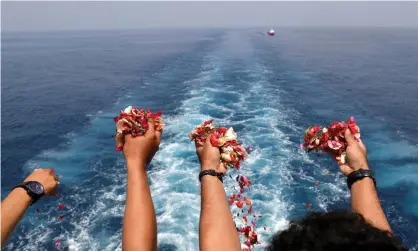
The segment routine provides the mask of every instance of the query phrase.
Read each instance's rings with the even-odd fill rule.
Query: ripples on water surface
[[[111,136],[114,128],[112,117],[121,109],[130,104],[164,110],[166,127],[161,148],[148,170],[158,223],[159,250],[198,250],[198,224],[200,205],[197,160],[193,144],[188,141],[187,134],[194,126],[205,119],[214,118],[218,124],[235,127],[244,143],[255,148],[241,170],[255,182],[248,195],[254,200],[254,209],[264,217],[258,221],[261,243],[267,243],[272,231],[283,228],[288,220],[306,214],[305,202],[310,202],[312,210],[326,210],[349,208],[349,195],[343,178],[334,164],[324,156],[304,153],[298,147],[306,127],[312,124],[326,124],[332,120],[346,120],[350,115],[355,116],[362,129],[362,135],[368,147],[371,166],[376,173],[381,200],[393,229],[410,248],[417,249],[418,223],[418,131],[417,127],[418,105],[418,75],[414,66],[418,65],[418,31],[381,29],[365,30],[283,29],[274,38],[249,30],[168,31],[162,35],[149,32],[116,32],[25,34],[4,34],[2,41],[2,197],[29,172],[38,166],[53,167],[62,175],[62,197],[58,200],[67,206],[62,223],[57,221],[56,200],[45,200],[40,203],[41,214],[37,216],[32,207],[4,250],[54,250],[54,240],[61,240],[62,250],[121,250],[121,230],[125,196],[125,171],[123,158],[115,152]],[[225,186],[229,194],[232,181],[227,179]]]

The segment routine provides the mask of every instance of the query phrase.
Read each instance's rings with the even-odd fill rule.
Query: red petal
[[[60,222],[63,218],[63,216],[58,216],[57,218]]]
[[[244,197],[244,201],[247,205],[251,205],[252,204],[251,200],[248,199]]]
[[[227,133],[226,132],[228,129],[229,128],[221,127],[217,129],[219,130],[217,131],[221,134]]]
[[[246,246],[251,247],[251,243],[250,240],[246,240],[248,241],[245,241],[245,245],[248,245]]]
[[[235,204],[238,208],[242,208],[244,204],[242,201],[236,201]]]
[[[59,209],[64,209],[65,207],[63,203],[60,203],[58,206]]]
[[[210,141],[212,145],[212,146],[217,147],[219,146],[219,138],[214,134],[216,133],[211,133],[209,137],[210,137]]]

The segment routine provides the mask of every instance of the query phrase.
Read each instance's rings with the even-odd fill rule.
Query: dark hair
[[[323,251],[327,250],[344,251],[359,251],[363,250],[372,251],[391,251],[408,250],[401,243],[401,242],[390,233],[376,228],[367,222],[362,215],[349,211],[337,211],[327,213],[315,212],[311,212],[301,219],[296,221],[291,221],[288,229],[277,233],[272,239],[271,243],[266,249],[266,251]]]

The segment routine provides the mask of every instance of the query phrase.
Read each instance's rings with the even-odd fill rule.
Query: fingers
[[[364,144],[360,138],[359,137],[359,141],[358,142],[361,148],[364,152],[367,152],[366,148]]]
[[[163,131],[162,128],[161,130],[157,130],[156,129],[155,134],[157,141],[157,143],[160,144]]]
[[[348,128],[345,132],[345,135],[344,135],[347,142],[349,146],[352,146],[356,144],[357,142],[354,138],[354,137]]]
[[[154,137],[155,135],[155,127],[153,119],[148,119],[148,129],[145,135],[148,136]]]
[[[117,133],[115,137],[116,143],[116,150],[119,151],[123,149],[124,141],[124,134],[122,133]]]

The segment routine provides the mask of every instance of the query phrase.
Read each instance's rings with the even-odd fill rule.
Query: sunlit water
[[[354,115],[362,130],[362,136],[368,147],[370,165],[376,173],[379,191],[385,211],[396,234],[412,249],[417,248],[418,224],[418,129],[418,75],[414,66],[418,65],[418,30],[306,30],[284,29],[275,37],[267,37],[253,30],[232,31],[212,30],[203,31],[131,32],[62,33],[42,34],[5,34],[2,43],[2,198],[35,167],[54,167],[61,176],[61,198],[45,200],[30,209],[4,250],[55,250],[54,243],[59,240],[61,250],[121,250],[121,231],[125,197],[126,174],[122,156],[114,150],[112,117],[128,105],[164,110],[165,125],[162,144],[148,171],[157,218],[159,250],[198,250],[198,224],[200,209],[199,167],[194,147],[187,136],[194,126],[206,119],[214,118],[216,124],[234,127],[243,143],[254,148],[240,172],[253,180],[254,184],[247,195],[253,199],[255,212],[264,216],[256,222],[263,248],[274,232],[285,227],[288,220],[302,216],[309,210],[325,211],[350,208],[349,193],[336,165],[325,156],[301,151],[298,147],[306,127],[315,123],[324,125],[334,120],[344,120]],[[225,185],[228,195],[232,193],[233,180],[226,178]],[[65,210],[56,209],[59,201],[67,205]],[[59,214],[65,216],[61,222],[56,219]],[[304,205],[311,202],[311,209]],[[36,215],[35,208],[42,212]]]

